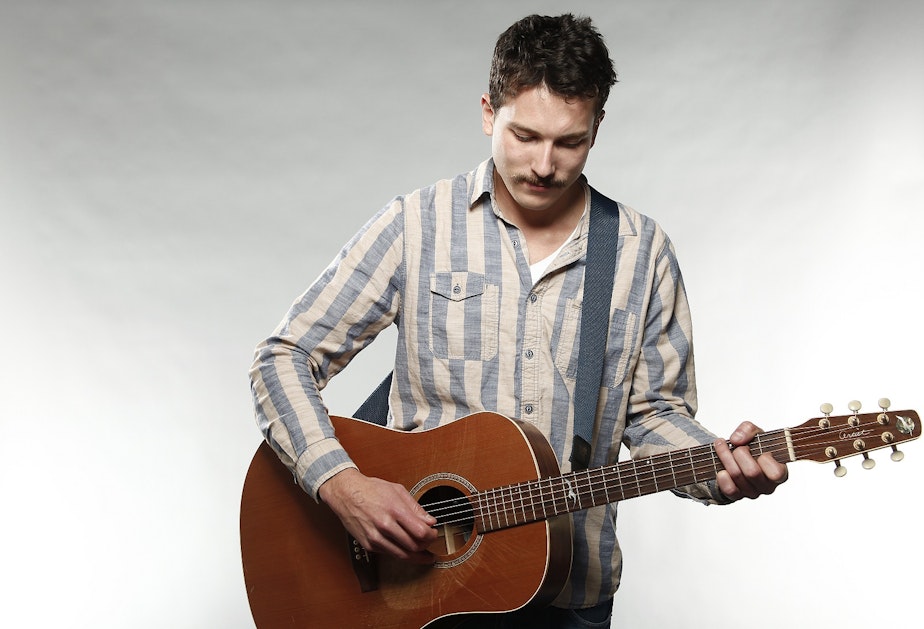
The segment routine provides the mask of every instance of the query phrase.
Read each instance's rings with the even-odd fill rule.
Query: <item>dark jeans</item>
[[[505,614],[488,614],[472,615],[458,619],[460,623],[451,625],[457,629],[581,629],[610,627],[613,600],[609,600],[594,607],[583,609],[564,609],[552,607],[542,608],[529,608]]]

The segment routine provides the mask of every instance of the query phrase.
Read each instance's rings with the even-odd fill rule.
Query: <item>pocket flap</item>
[[[453,301],[460,301],[475,296],[483,294],[485,290],[485,276],[482,274],[466,272],[446,272],[432,274],[430,280],[430,291]]]

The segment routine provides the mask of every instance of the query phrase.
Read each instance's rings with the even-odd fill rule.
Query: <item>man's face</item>
[[[573,186],[581,174],[594,141],[601,115],[597,119],[594,99],[566,99],[550,91],[543,85],[521,91],[517,96],[510,98],[496,111],[491,107],[487,95],[482,97],[483,131],[492,137],[492,152],[496,172],[500,179],[497,192],[503,210],[516,212],[554,210],[565,211],[564,205],[574,199]],[[503,203],[511,201],[518,207],[505,207]]]

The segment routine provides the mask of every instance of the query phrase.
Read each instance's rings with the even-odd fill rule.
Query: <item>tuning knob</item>
[[[840,464],[840,460],[835,460],[835,466],[834,475],[839,478],[844,477],[847,473],[847,468]]]
[[[880,425],[884,426],[889,424],[890,420],[888,413],[888,410],[891,404],[890,400],[887,398],[880,398],[878,401],[881,411],[877,417],[877,421]]]
[[[858,413],[862,406],[860,402],[855,399],[847,404],[849,410],[854,414],[850,416],[848,420],[849,425],[855,427],[860,424],[860,420],[858,416]]]
[[[893,462],[898,462],[904,459],[904,453],[898,449],[894,442],[895,438],[894,434],[888,431],[887,431],[882,434],[882,441],[891,447],[892,451],[890,457]]]
[[[867,453],[863,454],[864,459],[861,465],[862,465],[863,469],[870,470],[874,468],[876,463]]]

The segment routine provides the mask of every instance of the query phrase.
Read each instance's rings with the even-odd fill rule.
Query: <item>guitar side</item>
[[[254,619],[259,629],[299,626],[376,627],[423,627],[436,620],[463,613],[512,611],[530,602],[547,603],[560,591],[567,577],[571,558],[570,519],[562,517],[482,534],[473,531],[452,541],[450,532],[434,566],[417,566],[381,555],[372,555],[377,586],[364,592],[354,568],[356,552],[340,522],[330,510],[305,494],[267,444],[260,445],[245,480],[241,509],[241,544],[245,581]],[[546,440],[530,426],[493,413],[479,413],[433,430],[405,433],[348,418],[332,417],[337,436],[363,473],[403,484],[419,499],[429,492],[447,490],[465,495],[477,490],[559,475],[558,463]]]

